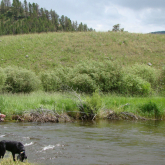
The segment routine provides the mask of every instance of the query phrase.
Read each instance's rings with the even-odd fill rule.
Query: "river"
[[[28,162],[41,164],[46,165],[54,164],[63,165],[112,165],[133,165],[131,164],[137,165],[141,164],[154,165],[165,165],[165,121],[114,121],[100,120],[93,122],[86,122],[64,123],[22,123],[0,122],[0,140],[13,140],[22,142],[25,145],[26,153],[28,157]],[[8,152],[5,157],[9,156]]]

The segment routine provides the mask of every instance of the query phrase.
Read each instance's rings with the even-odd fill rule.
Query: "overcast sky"
[[[97,31],[105,31],[112,30],[113,25],[118,24],[126,31],[140,33],[147,33],[155,31],[165,31],[165,0],[27,0],[27,2],[33,3],[33,2],[38,4],[40,8],[44,8],[48,10],[55,10],[59,16],[63,15],[69,17],[73,21],[78,21],[78,23],[83,22],[81,23],[87,24],[89,28],[91,27]]]

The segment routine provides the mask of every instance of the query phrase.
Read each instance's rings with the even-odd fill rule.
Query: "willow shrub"
[[[41,80],[44,91],[48,92],[53,91],[59,91],[63,89],[63,88],[66,84],[67,83],[68,85],[67,79],[67,75],[69,71],[69,68],[63,68],[61,65],[59,68],[51,71],[41,72],[40,75],[40,80]]]
[[[6,75],[6,79],[5,83],[4,88],[3,90],[9,92],[16,93],[18,93],[22,92],[27,93],[37,90],[40,86],[41,82],[39,78],[37,77],[35,73],[29,70],[21,68],[13,67],[8,67],[4,69],[4,71]]]
[[[70,85],[74,90],[83,92],[87,93],[91,93],[95,91],[97,87],[96,84],[96,83],[88,74],[84,73],[85,74],[77,74],[75,77],[71,79],[69,83]]]
[[[146,96],[150,94],[152,90],[151,87],[150,83],[146,81],[140,77],[138,77],[135,75],[128,73],[127,75],[126,72],[123,76],[122,82],[120,87],[121,89],[120,88],[120,93],[131,95],[133,95]]]
[[[1,92],[4,86],[5,80],[6,82],[6,73],[5,75],[4,69],[0,68],[0,92]]]
[[[84,62],[77,65],[68,76],[69,83],[73,88],[74,89],[89,93],[94,92],[98,87],[101,91],[105,92],[108,92],[113,91],[118,89],[122,76],[121,69],[118,65],[110,61],[104,62],[88,61],[90,62]]]
[[[40,74],[40,77],[44,91],[58,91],[62,90],[65,85],[79,92],[92,93],[97,89],[101,90],[103,92],[114,92],[123,94],[134,95],[147,95],[151,94],[152,88],[156,86],[158,79],[158,75],[156,70],[148,66],[144,65],[135,65],[131,67],[124,69],[118,64],[111,61],[102,62],[94,61],[89,61],[87,62],[82,62],[73,68],[64,68],[60,66],[52,71],[47,71]]]
[[[61,79],[57,76],[56,75],[54,71],[50,71],[52,72],[47,72],[41,73],[40,77],[43,87],[44,91],[48,92],[49,91],[58,91],[61,87],[61,83],[62,83]]]
[[[161,91],[162,92],[164,93],[165,91],[165,66],[164,66],[161,72],[160,78],[159,79],[159,83]]]
[[[127,73],[130,73],[139,77],[140,77],[146,81],[150,83],[152,88],[156,88],[159,76],[158,71],[154,68],[151,67],[153,66],[144,65],[146,64],[138,65],[140,64],[136,64],[131,67],[127,68]]]

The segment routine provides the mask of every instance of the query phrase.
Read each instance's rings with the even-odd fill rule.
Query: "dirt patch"
[[[59,114],[57,112],[50,110],[42,109],[38,109],[40,110],[33,110],[26,112],[25,112],[21,115],[14,115],[12,116],[12,120],[20,121],[20,122],[24,121],[33,122],[39,122],[43,123],[50,122],[56,123],[61,122],[72,122],[76,120],[89,120],[86,118],[82,118],[82,115],[79,114],[76,118],[73,118],[73,115],[65,113]],[[105,113],[103,118],[105,119],[112,120],[147,120],[146,118],[138,116],[132,113],[126,112],[115,112],[111,110],[104,110]],[[96,118],[94,117],[90,119],[93,120]],[[77,111],[76,114],[78,113]],[[99,120],[99,117],[98,118]]]
[[[65,113],[61,114],[58,114],[58,113],[51,110],[45,110],[41,109],[43,110],[33,110],[29,112],[25,112],[21,115],[14,115],[12,116],[12,120],[21,121],[19,122],[23,121],[34,122],[39,122],[43,123],[50,122],[56,123],[61,122],[70,122],[74,121]]]
[[[132,113],[126,112],[119,112],[117,113],[111,110],[107,113],[107,116],[105,118],[112,120],[140,120],[138,119],[143,120],[148,120],[146,118],[138,116]]]

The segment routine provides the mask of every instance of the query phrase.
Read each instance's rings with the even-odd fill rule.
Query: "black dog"
[[[25,153],[25,149],[24,145],[20,142],[14,141],[8,141],[2,140],[4,141],[0,141],[0,158],[3,158],[5,154],[6,150],[12,152],[13,159],[15,162],[15,154],[20,154],[17,156],[17,160],[18,159],[23,162],[24,159],[27,159],[27,157]]]

